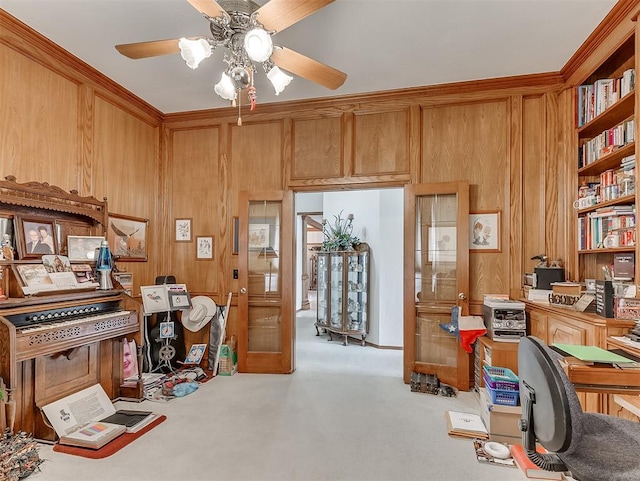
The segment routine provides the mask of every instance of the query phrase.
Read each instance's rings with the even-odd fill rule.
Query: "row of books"
[[[581,168],[592,163],[622,147],[635,141],[635,118],[630,118],[611,128],[606,130],[579,146],[578,153],[578,168]]]
[[[600,79],[591,84],[580,85],[577,89],[577,126],[581,127],[592,120],[616,102],[630,93],[635,88],[635,73],[634,69],[629,69],[624,71],[622,77],[604,79]]]
[[[631,206],[612,206],[594,211],[586,216],[582,216],[578,218],[578,250],[588,250],[606,247],[628,247],[635,246],[635,205]]]
[[[596,205],[602,202],[606,202],[622,197],[635,194],[635,177],[636,173],[635,162],[635,154],[623,158],[619,169],[610,169],[600,174],[600,182],[585,182],[578,188],[578,208],[582,209]]]

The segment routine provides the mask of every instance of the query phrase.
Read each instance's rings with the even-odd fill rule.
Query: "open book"
[[[90,387],[47,405],[42,408],[44,412],[59,438],[59,443],[94,449],[98,449],[129,430],[134,432],[151,422],[155,416],[153,413],[145,411],[139,413],[145,415],[137,418],[137,422],[133,423],[130,415],[119,416],[117,411],[100,384],[96,384]]]

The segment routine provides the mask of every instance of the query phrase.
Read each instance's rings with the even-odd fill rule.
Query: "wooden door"
[[[469,222],[468,218],[469,187],[467,182],[449,182],[445,183],[409,185],[405,187],[404,324],[404,379],[408,384],[412,372],[434,374],[442,382],[463,390],[471,389],[473,359],[463,348],[455,335],[440,327],[441,324],[450,324],[452,308],[457,305],[461,306],[463,316],[468,314],[469,277],[468,273],[469,253]]]
[[[238,305],[239,322],[238,345],[238,368],[240,372],[259,373],[291,373],[295,369],[293,352],[295,321],[293,273],[294,252],[293,217],[293,193],[280,191],[256,192],[241,191],[239,195],[239,277],[240,285]]]

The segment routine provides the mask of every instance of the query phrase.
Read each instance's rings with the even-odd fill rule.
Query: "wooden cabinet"
[[[576,197],[574,208],[576,212],[576,252],[577,280],[603,279],[602,266],[612,265],[615,253],[635,253],[637,233],[635,214],[637,200],[635,176],[637,165],[636,156],[635,125],[636,96],[634,91],[635,77],[635,35],[632,35],[577,87],[576,98],[577,139],[578,155]],[[562,338],[578,340],[584,333],[559,329],[556,334]]]
[[[322,329],[328,332],[330,337],[335,333],[343,336],[343,344],[347,345],[349,336],[359,336],[364,347],[369,327],[368,315],[369,309],[369,250],[367,244],[360,244],[357,251],[319,251],[317,257],[317,273],[318,277],[317,286],[317,313],[316,330]]]

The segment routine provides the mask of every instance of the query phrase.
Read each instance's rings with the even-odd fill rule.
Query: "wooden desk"
[[[636,368],[621,368],[601,364],[595,365],[584,362],[572,357],[565,357],[563,364],[565,372],[577,391],[586,392],[592,392],[610,394],[640,394],[640,369]]]

